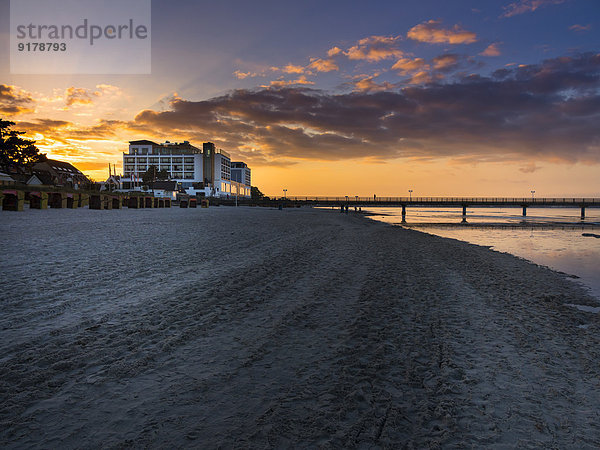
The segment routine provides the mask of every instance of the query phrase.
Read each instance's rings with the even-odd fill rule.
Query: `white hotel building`
[[[244,162],[231,162],[229,154],[222,150],[216,149],[214,144],[210,142],[203,143],[203,148],[199,149],[186,141],[182,143],[172,143],[168,141],[160,144],[147,140],[129,141],[129,153],[123,153],[123,174],[122,183],[123,189],[135,189],[141,186],[142,175],[147,171],[150,166],[156,166],[158,171],[167,170],[169,179],[180,183],[188,194],[210,197],[251,197],[251,185],[250,170]],[[232,180],[232,170],[234,175]]]

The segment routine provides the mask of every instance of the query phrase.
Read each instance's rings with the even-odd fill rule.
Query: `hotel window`
[[[184,173],[184,178],[187,179],[194,179],[194,173]]]
[[[138,149],[137,147],[133,147],[129,150],[131,150],[131,153],[137,155],[138,153]]]
[[[193,164],[194,162],[194,158],[192,157],[185,157],[184,160],[185,163],[190,164],[190,163]]]
[[[142,148],[141,150],[141,154],[143,155],[147,155],[148,153],[148,148]]]
[[[181,172],[173,172],[172,174],[172,178],[181,179],[183,177]]]
[[[187,171],[192,171],[194,170],[194,166],[193,164],[189,165],[190,164],[185,164],[184,166],[184,170]]]
[[[153,157],[152,157],[148,158],[149,165],[150,164],[158,164],[159,162],[159,158]]]
[[[164,158],[164,157],[160,159],[160,162],[163,164],[170,164],[171,162],[171,158]]]
[[[173,163],[182,163],[183,161],[181,157],[173,157],[172,160]]]
[[[137,161],[138,164],[146,164],[147,162],[147,158],[145,157],[141,158],[138,158]]]
[[[135,162],[135,157],[124,157],[124,162],[127,163],[131,163]]]

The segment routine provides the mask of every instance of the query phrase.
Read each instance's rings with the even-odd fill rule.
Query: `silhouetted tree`
[[[157,180],[168,180],[168,173],[166,169],[160,170],[154,165],[150,165],[147,170],[142,176],[143,183],[147,185]]]
[[[0,170],[9,172],[11,168],[24,169],[30,169],[33,164],[47,159],[45,154],[40,154],[38,148],[34,145],[36,141],[21,138],[20,135],[24,134],[24,132],[13,130],[10,128],[16,124],[13,122],[0,119]]]
[[[254,201],[258,201],[264,198],[265,198],[264,194],[256,187],[255,186],[251,186],[251,199]]]

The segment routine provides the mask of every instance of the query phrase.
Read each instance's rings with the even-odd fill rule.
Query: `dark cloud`
[[[254,155],[264,161],[274,161],[299,159],[336,160],[365,157],[382,159],[404,157],[448,157],[481,161],[529,158],[600,162],[600,97],[597,92],[600,85],[600,54],[584,54],[544,61],[540,64],[500,70],[489,77],[474,75],[464,77],[454,82],[407,87],[393,91],[334,94],[312,89],[288,88],[282,89],[236,90],[227,95],[204,101],[194,102],[177,98],[172,101],[170,110],[162,112],[150,110],[142,111],[129,126],[130,130],[145,130],[166,135],[192,136],[198,140],[216,140],[223,148],[248,154],[249,149],[255,149]]]
[[[34,112],[35,106],[35,102],[29,93],[25,92],[14,86],[4,84],[0,84],[0,114],[10,116]]]

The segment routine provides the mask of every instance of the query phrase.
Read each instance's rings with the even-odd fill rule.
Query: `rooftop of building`
[[[149,145],[158,146],[159,144],[149,140],[136,140],[132,141],[129,141],[129,144],[132,145]]]
[[[81,171],[71,164],[67,162],[56,160],[50,159],[40,162],[36,163],[33,167],[34,172],[37,171],[42,171],[48,167],[60,173],[70,173],[74,174],[83,175]]]

